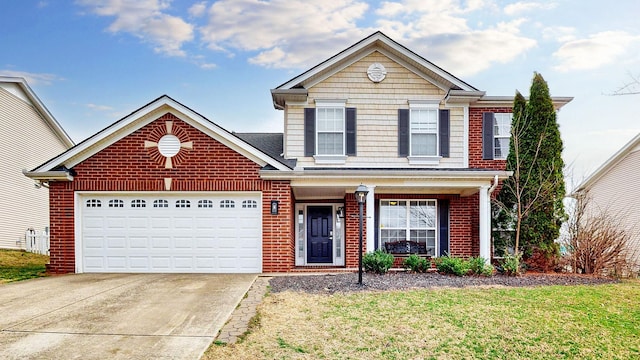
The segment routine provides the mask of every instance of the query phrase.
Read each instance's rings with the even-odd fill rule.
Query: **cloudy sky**
[[[562,1],[434,0],[363,1],[357,0],[179,0],[95,0],[53,1],[22,0],[4,2],[2,6],[0,74],[24,77],[44,103],[77,143],[163,94],[167,94],[229,130],[282,132],[282,113],[273,109],[269,90],[378,30],[489,95],[513,95],[517,89],[527,95],[534,70],[540,72],[548,82],[552,95],[576,97],[558,115],[565,147],[564,160],[572,166],[576,182],[593,171],[640,131],[637,113],[632,107],[640,102],[640,95],[610,96],[619,88],[640,75],[640,0],[603,1],[599,0]]]

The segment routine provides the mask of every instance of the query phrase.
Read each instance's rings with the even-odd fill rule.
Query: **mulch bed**
[[[557,285],[592,285],[618,283],[617,279],[593,276],[572,274],[542,273],[528,273],[517,277],[507,276],[499,274],[491,277],[473,276],[467,276],[461,277],[436,273],[424,273],[420,274],[401,272],[391,272],[384,275],[379,275],[368,273],[363,274],[363,285],[358,285],[358,273],[341,273],[322,275],[277,276],[270,280],[271,292],[295,291],[299,292],[329,294],[346,292],[396,290],[423,288],[437,288],[444,287],[451,288],[482,287],[523,287]]]

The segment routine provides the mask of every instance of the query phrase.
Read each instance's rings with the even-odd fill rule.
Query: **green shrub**
[[[469,262],[461,258],[452,257],[448,255],[441,257],[437,258],[435,262],[437,270],[442,273],[447,274],[453,274],[459,276],[464,276],[468,274],[470,270]]]
[[[366,253],[363,257],[363,267],[366,272],[372,272],[378,274],[386,274],[393,264],[394,260],[394,256],[381,250],[375,250],[377,251]]]
[[[412,254],[403,261],[403,267],[407,270],[418,273],[425,272],[429,269],[431,265],[429,261],[425,258],[419,256],[415,254]]]
[[[470,272],[477,275],[488,276],[492,276],[494,271],[494,267],[483,258],[481,257],[472,257],[468,260]]]
[[[502,268],[504,273],[511,276],[515,276],[521,273],[522,268],[521,265],[521,254],[515,255],[509,254],[505,254],[504,258],[501,263]]]

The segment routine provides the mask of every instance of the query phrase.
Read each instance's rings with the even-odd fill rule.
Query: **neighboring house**
[[[364,230],[365,250],[384,249],[402,257],[411,252],[434,257],[445,255],[490,257],[490,197],[498,182],[510,174],[504,170],[507,152],[512,96],[488,96],[379,32],[377,32],[271,91],[274,107],[283,111],[284,134],[234,134],[166,95],[158,98],[62,154],[31,171],[27,176],[50,185],[52,221],[50,271],[61,272],[282,272],[316,269],[356,269],[358,265],[358,206],[353,192],[361,183],[367,187]],[[554,98],[557,109],[572,98]]]
[[[640,133],[603,164],[592,174],[579,185],[574,192],[574,196],[581,194],[586,194],[587,200],[587,211],[596,216],[601,213],[614,218],[615,224],[622,225],[630,238],[629,247],[629,261],[637,267],[640,267],[640,213],[638,209],[640,202]]]
[[[46,232],[49,225],[49,213],[48,190],[34,187],[34,182],[24,177],[22,170],[31,169],[74,145],[72,141],[52,115],[38,98],[23,78],[0,76],[0,166],[1,170],[0,175],[0,248],[25,249],[25,234],[28,229],[32,229],[39,233]]]

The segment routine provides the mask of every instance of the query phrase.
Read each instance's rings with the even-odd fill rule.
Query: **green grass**
[[[49,260],[48,256],[26,252],[18,250],[4,250],[0,249],[0,283],[3,283],[17,281],[44,276],[46,268],[45,267]]]
[[[634,280],[611,285],[587,286],[559,286],[528,288],[492,288],[421,290],[341,295],[312,295],[288,292],[268,296],[259,309],[260,323],[247,334],[241,343],[211,347],[202,359],[232,358],[237,359],[522,359],[625,359],[640,358],[640,281]]]

